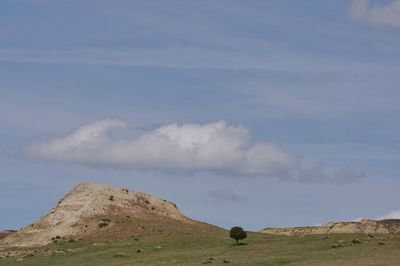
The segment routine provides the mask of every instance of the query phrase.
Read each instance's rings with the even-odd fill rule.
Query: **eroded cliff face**
[[[5,231],[0,231],[0,239],[2,239],[11,234],[17,232],[13,230],[3,230]]]
[[[178,209],[175,204],[151,195],[122,188],[118,188],[101,184],[85,183],[79,185],[63,198],[51,212],[36,222],[19,231],[8,236],[1,240],[0,244],[4,246],[42,246],[60,238],[78,238],[95,236],[109,229],[115,234],[121,234],[122,236],[128,232],[132,226],[132,222],[136,220],[156,220],[178,222],[184,224],[192,223],[194,222],[182,214]]]
[[[377,220],[368,220],[366,219],[359,222],[330,222],[324,225],[320,226],[301,227],[285,228],[266,228],[260,231],[263,233],[277,235],[296,235],[319,234],[351,233],[379,234],[400,233],[400,219]]]

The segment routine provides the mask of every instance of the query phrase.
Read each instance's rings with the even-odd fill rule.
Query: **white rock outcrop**
[[[380,220],[380,221],[364,219],[359,222],[330,222],[324,225],[320,226],[299,227],[287,228],[265,228],[259,232],[269,234],[276,235],[296,235],[319,234],[351,233],[379,234],[400,233],[400,219],[396,219]]]

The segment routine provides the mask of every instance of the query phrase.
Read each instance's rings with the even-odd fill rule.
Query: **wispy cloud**
[[[357,21],[381,26],[400,27],[400,0],[393,1],[389,4],[382,6],[375,5],[371,5],[368,0],[353,0],[351,8],[349,12],[349,17],[354,20]]]
[[[375,63],[351,61],[338,58],[336,56],[322,55],[318,55],[310,53],[300,53],[293,50],[282,50],[277,52],[275,45],[268,50],[261,49],[257,51],[252,51],[250,47],[244,47],[245,50],[240,51],[232,49],[216,49],[193,46],[185,47],[157,48],[138,48],[116,49],[95,48],[62,50],[8,49],[0,49],[0,62],[6,62],[29,63],[52,63],[67,64],[90,65],[128,66],[193,69],[248,70],[246,69],[276,71],[324,73],[346,73],[350,72],[355,73],[363,73],[387,71],[393,71],[393,66],[389,64],[384,65]],[[268,47],[267,43],[261,43]]]
[[[382,220],[389,219],[400,219],[400,210],[394,210],[384,215],[372,218],[360,217],[351,220],[358,222],[364,219]]]
[[[268,78],[260,77],[255,77],[250,80],[236,80],[229,82],[229,86],[242,95],[244,99],[250,99],[253,104],[258,104],[274,109],[273,115],[281,114],[295,117],[300,115],[312,118],[319,117],[324,119],[351,114],[355,114],[358,112],[375,112],[399,110],[398,99],[400,95],[399,91],[394,89],[391,84],[387,84],[387,80],[391,78],[391,74],[386,74],[387,79],[379,78],[375,76],[371,77],[365,76],[363,80],[348,78],[344,81],[338,76],[338,80],[326,82],[326,80],[313,77],[309,78],[302,78],[308,82],[304,83],[300,80],[295,86],[293,80],[283,81],[273,76]],[[375,89],[379,86],[383,87],[379,90]]]
[[[352,169],[341,169],[334,171],[328,171],[325,167],[321,166],[314,166],[314,167],[307,169],[299,171],[298,180],[304,183],[330,183],[345,184],[357,182],[366,177],[366,173],[359,172]]]
[[[396,211],[391,211],[391,212],[385,215],[381,216],[377,218],[378,220],[389,219],[400,219],[400,210],[394,210]]]
[[[207,192],[208,197],[216,201],[238,201],[246,199],[231,188],[220,188],[222,189],[212,190]]]

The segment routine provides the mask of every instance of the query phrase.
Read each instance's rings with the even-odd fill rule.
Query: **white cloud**
[[[349,13],[349,17],[354,20],[381,26],[400,27],[400,0],[396,0],[384,6],[379,6],[375,5],[375,6],[370,5],[369,0],[353,0],[353,2]]]
[[[66,136],[48,141],[35,142],[23,150],[23,154],[29,157],[73,162],[88,165],[96,165],[128,168],[142,170],[154,170],[183,172],[208,171],[219,173],[227,173],[235,175],[273,177],[305,183],[323,183],[346,184],[358,181],[366,176],[365,174],[349,169],[341,169],[331,170],[319,165],[304,169],[296,156],[284,150],[275,144],[267,142],[252,144],[250,131],[242,125],[230,125],[223,121],[205,124],[168,124],[137,136],[125,137],[132,132],[126,128],[127,124],[121,120],[107,119],[84,125],[71,134]],[[211,195],[215,195],[234,195],[228,191],[213,191]],[[125,129],[123,134],[116,129]]]
[[[64,137],[45,142],[35,142],[24,150],[25,155],[47,159],[62,160],[92,165],[105,165],[125,167],[145,170],[150,169],[180,171],[202,171],[225,172],[240,175],[252,175],[285,178],[290,178],[298,167],[299,162],[296,157],[271,143],[250,144],[250,133],[248,129],[242,126],[232,126],[222,121],[208,124],[169,124],[143,134],[133,139],[120,138],[114,137],[108,133],[113,129],[127,126],[123,121],[115,120],[102,120],[83,126],[73,133]]]
[[[392,211],[385,215],[377,217],[372,218],[373,220],[377,220],[394,219],[400,219],[400,210],[394,210],[396,211]],[[372,219],[370,218],[361,217],[351,220],[354,221],[358,222],[364,219]]]
[[[400,219],[400,210],[395,210],[397,211],[393,211],[383,216],[377,218],[378,220],[389,219]]]

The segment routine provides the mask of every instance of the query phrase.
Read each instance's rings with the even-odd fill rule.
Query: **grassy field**
[[[96,243],[81,241],[75,242],[61,241],[41,249],[31,250],[14,249],[8,251],[13,253],[18,252],[19,256],[4,258],[0,259],[0,265],[150,265],[200,265],[204,264],[227,265],[400,265],[400,235],[352,235],[348,234],[323,236],[275,236],[253,233],[249,234],[243,245],[235,246],[226,231],[218,230],[211,233],[181,230],[177,233],[162,230],[159,235],[128,236],[124,239]],[[362,243],[352,243],[352,239],[358,239]]]

